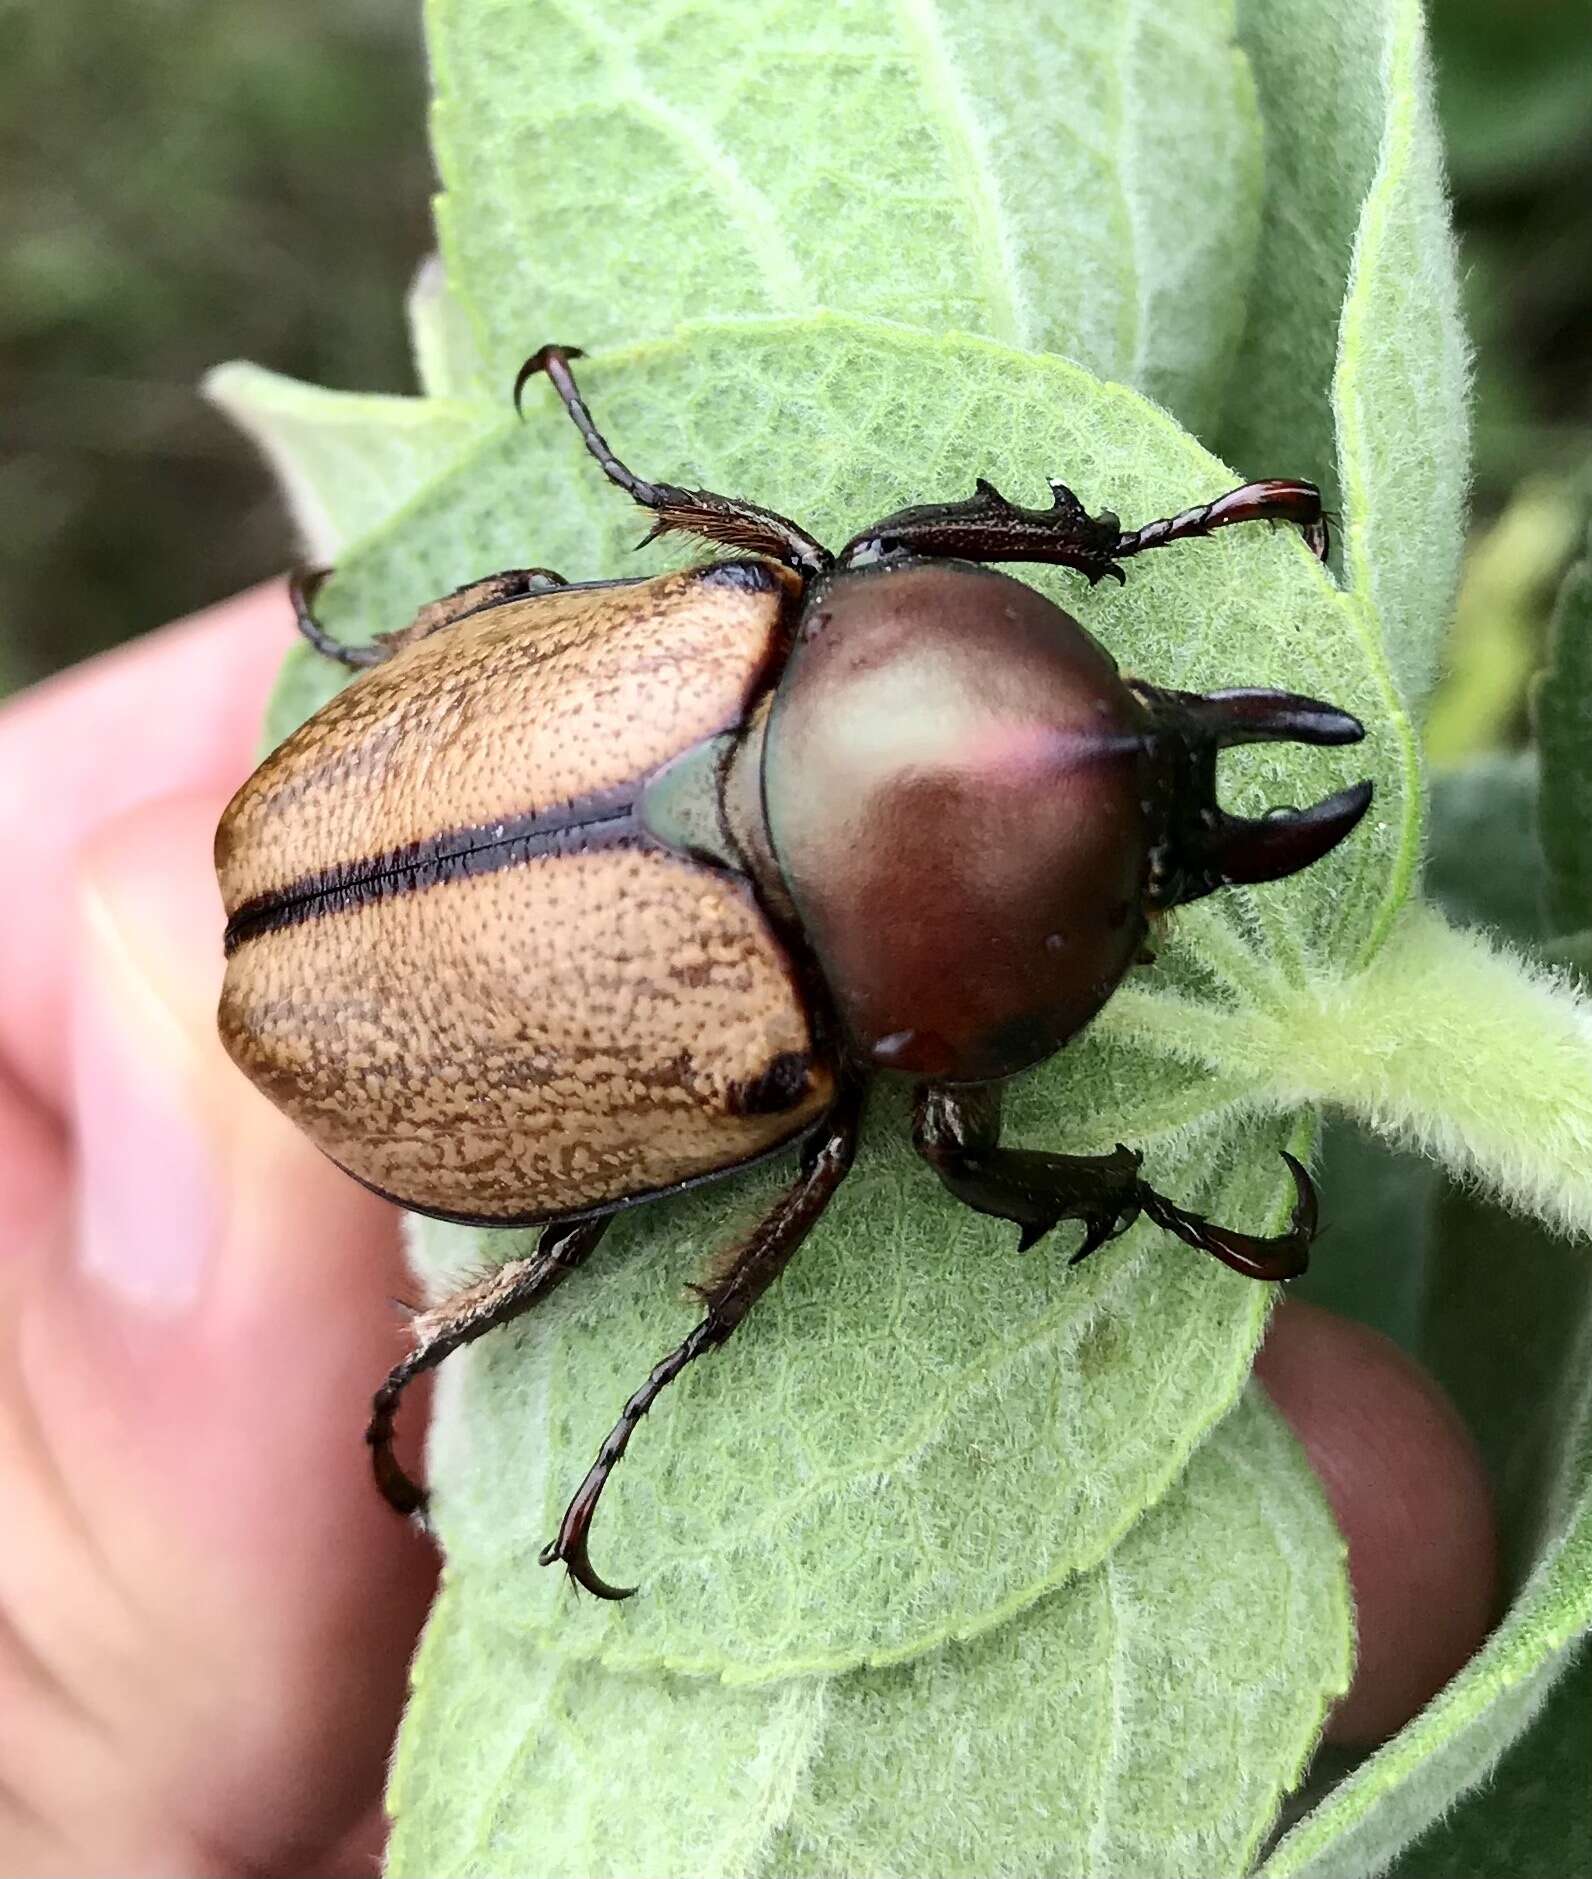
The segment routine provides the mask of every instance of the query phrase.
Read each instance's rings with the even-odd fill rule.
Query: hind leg
[[[598,1575],[589,1559],[589,1531],[602,1493],[637,1427],[664,1388],[696,1359],[725,1342],[785,1268],[820,1217],[853,1164],[862,1103],[859,1086],[844,1086],[833,1110],[804,1147],[799,1175],[767,1214],[697,1290],[706,1305],[705,1316],[677,1348],[660,1360],[627,1402],[566,1510],[557,1535],[540,1554],[542,1565],[563,1563],[574,1581],[594,1595],[609,1599],[626,1599],[634,1589],[612,1586]]]
[[[314,598],[333,570],[296,568],[289,577],[289,591],[300,633],[319,653],[358,671],[381,663],[403,647],[488,608],[566,585],[564,577],[549,569],[533,568],[503,571],[465,585],[420,608],[410,625],[362,644],[352,644],[336,639],[321,626],[313,611]]]
[[[526,1259],[509,1262],[469,1288],[417,1314],[414,1321],[415,1347],[389,1374],[375,1396],[366,1436],[377,1486],[392,1507],[405,1515],[422,1512],[426,1493],[400,1466],[392,1450],[398,1404],[408,1384],[458,1349],[536,1306],[590,1255],[609,1226],[612,1215],[553,1224],[543,1231],[536,1252]]]

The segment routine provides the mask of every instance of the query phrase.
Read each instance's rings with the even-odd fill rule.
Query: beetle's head
[[[1307,808],[1278,807],[1257,818],[1236,817],[1219,807],[1216,790],[1216,758],[1224,748],[1262,742],[1292,742],[1321,746],[1351,745],[1364,737],[1363,725],[1350,714],[1317,700],[1287,693],[1241,689],[1196,695],[1137,683],[1132,688],[1151,717],[1153,757],[1146,908],[1155,912],[1196,900],[1224,886],[1277,880],[1312,865],[1348,836],[1368,808],[1374,789],[1365,779]]]

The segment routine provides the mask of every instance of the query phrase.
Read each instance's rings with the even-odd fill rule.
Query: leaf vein
[[[942,27],[936,0],[895,0],[903,35],[914,53],[927,95],[938,107],[951,165],[961,172],[969,200],[970,219],[978,250],[979,269],[984,281],[987,329],[991,336],[1025,348],[1034,344],[1035,323],[1020,287],[1021,271],[1016,259],[1014,241],[986,139],[961,84]]]
[[[1105,1733],[1105,1749],[1099,1765],[1098,1797],[1084,1850],[1086,1875],[1110,1875],[1112,1828],[1121,1826],[1119,1815],[1111,1803],[1123,1757],[1125,1735],[1124,1692],[1128,1674],[1127,1627],[1119,1595],[1119,1568],[1113,1555],[1108,1555],[1099,1570],[1106,1614],[1111,1633],[1111,1644],[1106,1664],[1108,1699]]]

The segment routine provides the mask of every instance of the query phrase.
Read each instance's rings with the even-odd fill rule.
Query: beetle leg
[[[725,1342],[791,1259],[822,1214],[850,1168],[855,1153],[861,1105],[860,1084],[846,1084],[822,1128],[810,1138],[803,1152],[800,1174],[735,1253],[699,1291],[707,1306],[706,1315],[678,1347],[660,1361],[628,1401],[564,1514],[556,1538],[543,1549],[539,1559],[544,1566],[562,1562],[575,1582],[600,1598],[623,1599],[636,1589],[611,1586],[596,1573],[589,1558],[589,1530],[603,1490],[637,1426],[659,1395],[692,1361]]]
[[[374,1396],[366,1435],[377,1485],[393,1509],[405,1515],[423,1512],[426,1493],[400,1466],[393,1452],[393,1436],[398,1404],[407,1385],[458,1349],[541,1302],[592,1253],[609,1226],[612,1215],[554,1224],[543,1230],[535,1255],[508,1263],[475,1284],[415,1316],[415,1347],[390,1373]]]
[[[684,532],[781,562],[805,577],[825,571],[832,563],[832,556],[822,544],[786,517],[750,501],[643,479],[635,475],[616,455],[596,427],[567,363],[585,355],[577,346],[544,345],[525,362],[516,378],[513,396],[517,412],[525,384],[535,374],[546,372],[587,448],[608,479],[657,517],[641,546],[670,531]]]
[[[351,644],[338,640],[323,629],[313,613],[313,599],[332,571],[329,567],[295,567],[289,575],[288,591],[295,613],[299,632],[317,652],[341,664],[356,669],[363,669],[380,663],[388,656],[388,649],[378,642]]]
[[[1330,543],[1329,527],[1318,487],[1314,483],[1285,479],[1272,479],[1246,484],[1211,501],[1120,535],[1112,551],[1115,558],[1126,558],[1148,549],[1208,536],[1219,528],[1252,521],[1289,522],[1299,527],[1308,546],[1319,560],[1326,561]]]
[[[910,507],[886,517],[851,539],[837,558],[842,567],[868,564],[898,556],[946,557],[978,562],[1034,562],[1071,567],[1095,583],[1107,576],[1123,582],[1125,574],[1120,562],[1148,549],[1206,536],[1220,528],[1247,521],[1289,521],[1299,526],[1312,550],[1324,560],[1329,542],[1317,486],[1307,482],[1277,480],[1248,484],[1216,499],[1131,531],[1123,531],[1118,517],[1108,510],[1091,517],[1077,496],[1061,482],[1051,479],[1052,506],[1037,510],[1012,503],[981,477],[972,497],[961,502]]]
[[[324,656],[357,670],[379,664],[405,646],[487,608],[566,584],[564,576],[545,568],[509,570],[471,582],[420,608],[410,625],[390,633],[379,634],[370,642],[355,645],[334,638],[318,623],[313,611],[313,600],[332,572],[330,568],[298,567],[289,576],[289,592],[301,634]]]
[[[1107,1156],[1071,1156],[999,1147],[1000,1097],[998,1088],[925,1084],[919,1091],[914,1118],[914,1143],[950,1192],[975,1211],[1013,1221],[1019,1227],[1019,1250],[1026,1250],[1066,1218],[1082,1221],[1086,1236],[1071,1261],[1075,1264],[1130,1227],[1141,1213],[1160,1227],[1246,1276],[1276,1282],[1304,1273],[1316,1227],[1316,1194],[1307,1172],[1292,1155],[1282,1155],[1295,1183],[1296,1199],[1289,1227],[1279,1236],[1263,1237],[1225,1228],[1175,1205],[1139,1178],[1142,1155],[1120,1144]]]

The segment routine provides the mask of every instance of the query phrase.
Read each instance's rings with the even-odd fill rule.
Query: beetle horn
[[[1336,746],[1357,743],[1364,738],[1364,727],[1356,717],[1333,706],[1301,695],[1256,689],[1231,689],[1208,694],[1162,693],[1162,697],[1175,698],[1184,708],[1191,729],[1221,748],[1266,741],[1289,741],[1318,746]]]
[[[1276,809],[1261,818],[1239,818],[1218,811],[1215,825],[1199,844],[1204,850],[1199,874],[1203,877],[1195,891],[1178,896],[1184,902],[1223,886],[1272,881],[1300,871],[1318,861],[1351,833],[1372,801],[1373,785],[1364,780],[1307,809]]]
[[[1364,815],[1373,797],[1373,784],[1366,779],[1307,808],[1276,807],[1257,819],[1230,815],[1216,801],[1216,760],[1221,749],[1262,742],[1294,742],[1316,746],[1341,746],[1363,740],[1364,726],[1351,715],[1325,702],[1293,694],[1247,688],[1196,694],[1143,686],[1137,689],[1156,722],[1164,807],[1163,838],[1153,849],[1146,904],[1157,910],[1188,903],[1226,886],[1274,881],[1311,866],[1349,835]]]

